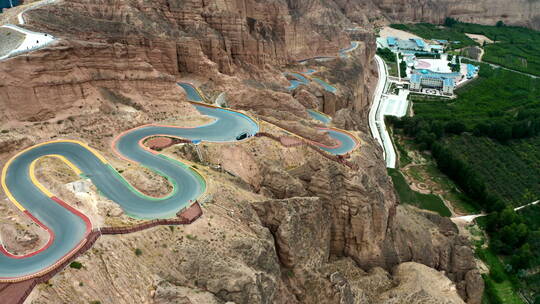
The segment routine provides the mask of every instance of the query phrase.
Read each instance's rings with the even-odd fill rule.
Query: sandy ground
[[[483,42],[489,43],[493,43],[493,41],[487,37],[483,35],[475,34],[465,33],[468,37],[480,43],[481,44],[485,43]]]
[[[380,30],[380,36],[383,37],[395,37],[400,39],[404,39],[404,40],[412,38],[420,38],[420,37],[408,32],[400,30],[395,29],[388,26],[385,27]]]

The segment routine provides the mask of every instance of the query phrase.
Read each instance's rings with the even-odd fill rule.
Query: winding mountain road
[[[259,125],[255,120],[242,113],[200,103],[206,99],[198,89],[187,83],[178,83],[186,91],[188,98],[200,113],[214,118],[213,122],[199,127],[189,128],[151,124],[138,127],[124,132],[117,136],[112,144],[113,151],[121,158],[151,169],[163,176],[173,185],[173,190],[164,198],[155,198],[144,195],[130,185],[109,163],[100,153],[82,142],[73,140],[58,140],[46,142],[30,147],[18,153],[7,162],[2,171],[1,184],[9,200],[36,223],[49,233],[49,240],[43,248],[24,256],[15,256],[0,246],[0,282],[16,282],[39,276],[44,274],[71,256],[84,245],[92,227],[90,219],[61,200],[39,183],[34,174],[35,164],[41,157],[56,157],[62,160],[83,178],[89,178],[102,194],[119,205],[129,217],[141,219],[157,219],[174,217],[176,213],[188,206],[205,192],[206,186],[204,178],[194,170],[186,165],[147,148],[143,144],[145,139],[152,136],[166,136],[196,141],[219,142],[237,142],[253,136],[259,132]],[[348,132],[330,128],[319,128],[324,130],[341,143],[332,148],[319,144],[320,148],[332,154],[345,154],[358,147],[358,141]]]
[[[48,231],[50,236],[47,245],[34,253],[24,256],[13,256],[2,247],[0,258],[0,281],[15,281],[38,275],[68,256],[84,243],[92,225],[88,218],[62,202],[37,181],[34,175],[35,162],[43,156],[55,156],[60,158],[79,174],[83,174],[90,179],[102,194],[118,204],[131,217],[143,219],[153,219],[173,217],[177,212],[186,207],[205,191],[205,181],[199,174],[186,165],[143,147],[142,141],[149,136],[162,135],[179,138],[212,142],[236,142],[239,135],[245,134],[249,137],[255,135],[259,130],[258,123],[243,113],[200,104],[194,104],[198,111],[215,119],[212,123],[197,128],[186,128],[156,125],[145,125],[122,133],[115,140],[112,148],[120,157],[145,166],[166,177],[174,186],[172,192],[167,196],[159,199],[146,196],[134,189],[98,152],[81,142],[70,140],[58,140],[35,145],[19,153],[7,162],[2,172],[2,186],[8,197],[19,209]]]

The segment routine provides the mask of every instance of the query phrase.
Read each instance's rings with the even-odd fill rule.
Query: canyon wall
[[[66,0],[61,3],[35,9],[26,14],[28,27],[37,31],[44,31],[59,37],[60,41],[42,51],[8,60],[0,66],[2,77],[0,81],[0,104],[5,105],[0,113],[1,118],[28,121],[47,111],[53,113],[85,99],[86,92],[99,81],[118,82],[171,82],[182,73],[192,73],[206,78],[221,73],[229,75],[241,74],[249,71],[262,74],[273,66],[279,66],[301,57],[335,54],[339,48],[347,46],[348,38],[338,27],[349,20],[337,13],[327,24],[312,24],[303,19],[293,17],[300,8],[292,9],[283,1],[201,1],[161,0],[157,1],[113,0],[88,1]],[[28,109],[12,106],[22,100],[29,105]],[[321,4],[312,8],[317,12]],[[61,98],[50,98],[59,94]]]
[[[448,0],[389,0],[353,1],[335,0],[335,2],[340,3],[346,13],[353,20],[363,25],[367,19],[374,20],[378,16],[382,16],[389,21],[393,23],[419,22],[442,23],[446,17],[452,17],[460,20],[460,21],[492,25],[501,20],[506,24],[526,26],[536,29],[540,29],[540,1],[536,0],[517,0],[513,1],[497,0],[462,0],[458,1]],[[377,14],[368,14],[362,13],[366,7],[378,11]]]

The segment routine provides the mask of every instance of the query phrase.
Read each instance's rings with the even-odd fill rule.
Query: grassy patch
[[[389,75],[397,77],[398,75],[398,69],[397,64],[396,62],[392,62],[385,60],[384,61],[387,66]]]
[[[400,167],[402,168],[414,161],[407,155],[407,151],[414,151],[422,156],[422,160],[402,173],[413,179],[417,182],[423,182],[429,185],[433,185],[432,189],[436,192],[440,190],[444,199],[451,203],[455,210],[462,214],[475,214],[480,213],[480,209],[476,207],[476,203],[459,189],[451,179],[439,170],[434,160],[430,154],[419,151],[418,146],[412,140],[404,138],[402,130],[393,128],[394,141],[400,153]],[[401,156],[406,155],[404,159]]]
[[[411,190],[405,179],[399,170],[388,168],[388,173],[392,179],[397,193],[400,198],[400,201],[405,204],[410,204],[422,209],[433,211],[443,216],[447,217],[451,216],[450,210],[445,206],[443,201],[437,196],[432,194],[424,194]]]
[[[454,122],[465,124],[465,131],[474,132],[483,126],[490,125],[500,133],[508,130],[510,125],[523,118],[523,126],[534,126],[534,119],[540,112],[540,80],[501,69],[493,69],[483,63],[480,72],[480,79],[476,80],[464,87],[457,90],[458,98],[454,100],[432,100],[414,97],[414,107],[415,117],[426,122],[436,122],[444,125]],[[464,133],[458,136],[447,136],[444,142],[448,148],[462,156],[464,161],[472,166],[486,184],[487,189],[513,205],[527,203],[540,196],[540,167],[536,166],[540,161],[540,137],[536,136],[523,139],[516,139],[503,143],[484,136],[472,136],[468,133]],[[510,132],[519,131],[519,128],[512,126]],[[526,121],[527,117],[532,117],[531,122]]]
[[[510,71],[492,68],[482,63],[480,70],[480,78],[457,90],[458,99],[435,100],[423,99],[418,98],[414,99],[414,111],[416,116],[432,120],[438,120],[446,122],[458,121],[464,124],[471,130],[477,125],[515,120],[518,113],[527,111],[531,112],[540,110],[540,79],[536,79]]]
[[[484,45],[485,53],[483,57],[483,61],[494,63],[509,68],[520,71],[537,75],[540,75],[540,32],[527,28],[512,26],[503,26],[499,27],[465,23],[460,23],[453,27],[458,30],[476,34],[481,34],[496,42],[492,44],[488,44]]]
[[[400,140],[398,136],[394,136],[394,143],[399,153],[399,165],[400,167],[404,167],[412,162],[412,160],[408,155],[407,151]],[[400,130],[392,129],[392,133],[399,132],[400,132]]]
[[[516,279],[508,275],[505,270],[504,266],[500,259],[489,249],[477,249],[477,254],[486,264],[490,270],[490,275],[485,277],[486,281],[486,298],[491,299],[490,303],[519,304],[524,304],[519,295],[515,292],[516,288],[515,283],[513,283]]]

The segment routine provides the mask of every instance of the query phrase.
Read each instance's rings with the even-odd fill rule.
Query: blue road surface
[[[342,49],[339,51],[340,57],[346,57],[348,52],[349,52],[357,48],[359,44],[359,42],[357,41],[352,41],[350,47],[343,49]]]
[[[212,142],[236,142],[239,135],[246,134],[249,138],[259,131],[258,124],[246,115],[224,109],[195,104],[198,111],[202,114],[212,117],[214,121],[206,125],[194,128],[180,128],[151,125],[131,130],[119,138],[115,143],[115,147],[121,155],[163,175],[174,185],[175,190],[163,198],[155,198],[147,197],[128,185],[126,181],[108,164],[100,160],[97,156],[80,144],[72,142],[51,142],[23,152],[13,159],[6,172],[6,185],[14,197],[26,210],[54,232],[55,238],[50,247],[33,256],[21,259],[17,259],[0,253],[0,278],[16,278],[36,273],[54,264],[71,251],[85,238],[86,222],[81,218],[55,202],[32,183],[29,173],[30,164],[39,157],[55,154],[64,156],[86,175],[103,195],[115,202],[131,217],[143,219],[173,218],[177,212],[188,206],[204,192],[206,185],[201,176],[186,165],[152,153],[142,148],[139,143],[143,138],[154,135],[166,135],[188,139]],[[198,101],[203,100],[192,87],[180,84],[186,91],[191,100]]]
[[[320,113],[320,112],[310,109],[307,110],[307,111],[312,118],[321,122],[325,124],[327,124],[331,122],[331,118],[328,116]]]
[[[14,7],[20,4],[20,1],[18,0],[0,0],[0,11],[5,8],[11,8],[12,6]]]
[[[337,88],[334,87],[323,80],[315,77],[312,77],[312,80],[316,82],[322,86],[325,90],[332,93],[336,93],[337,92]]]
[[[328,148],[323,146],[319,147],[323,150],[335,155],[343,155],[348,153],[355,148],[357,144],[355,140],[348,134],[331,129],[324,129],[328,132],[329,136],[335,139],[341,143],[340,147],[334,148]]]
[[[291,73],[286,72],[285,75],[290,75],[297,79],[295,81],[294,79],[289,81],[291,85],[288,87],[286,88],[289,90],[293,90],[297,88],[298,86],[303,85],[307,85],[309,84],[309,80],[301,74],[297,73],[289,72]]]

